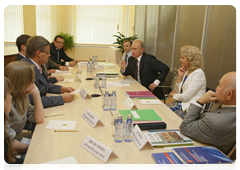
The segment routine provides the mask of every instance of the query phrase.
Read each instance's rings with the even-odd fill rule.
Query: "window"
[[[123,29],[125,28],[125,15],[126,7],[123,5],[77,5],[76,8],[76,43],[87,44],[112,44],[117,39],[111,35],[115,35],[118,31],[118,27],[121,33],[123,33]]]
[[[43,36],[51,42],[52,42],[54,38],[57,34],[61,32],[61,22],[62,16],[61,18],[62,13],[61,6],[59,5],[36,5],[36,31],[37,35]]]
[[[23,18],[23,6],[21,5],[10,5],[6,7],[4,13],[4,42],[16,42],[16,38],[20,35],[24,33]]]

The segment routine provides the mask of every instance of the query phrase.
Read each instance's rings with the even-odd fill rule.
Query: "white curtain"
[[[121,33],[125,33],[123,31],[125,27],[125,16],[126,6],[124,5],[77,5],[76,8],[76,43],[87,44],[112,44],[117,39],[111,35],[116,35],[119,30]]]
[[[10,5],[6,7],[4,13],[4,42],[16,42],[16,38],[20,35],[24,33],[23,18],[23,6],[21,5]]]
[[[51,43],[58,32],[59,34],[59,30],[61,30],[61,6],[59,5],[36,5],[36,31],[37,35],[40,35],[44,37],[50,41]]]

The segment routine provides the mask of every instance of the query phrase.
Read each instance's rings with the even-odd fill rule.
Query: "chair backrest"
[[[172,84],[172,83],[174,76],[173,77],[174,73],[173,71],[169,71],[163,83],[161,84],[164,86],[171,86]]]

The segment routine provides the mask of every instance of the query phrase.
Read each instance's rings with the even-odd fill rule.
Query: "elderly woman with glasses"
[[[181,47],[181,56],[180,61],[182,65],[183,66],[178,69],[178,77],[175,91],[174,91],[169,94],[175,101],[176,102],[165,104],[173,111],[182,118],[184,117],[190,104],[194,102],[202,96],[206,91],[206,79],[205,74],[203,70],[204,64],[202,53],[199,49],[198,47],[186,45],[186,46]]]

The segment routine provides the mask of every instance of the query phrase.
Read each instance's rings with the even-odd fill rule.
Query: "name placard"
[[[88,135],[87,134],[81,145],[81,147],[82,147],[95,156],[105,163],[106,163],[112,153],[114,155],[117,157],[118,157],[114,152],[114,151],[104,145]]]
[[[145,137],[144,135],[138,126],[139,125],[135,125],[135,127],[133,129],[133,139],[139,150],[141,150],[143,147],[148,145],[149,146],[153,149],[153,148],[149,142]]]
[[[79,81],[82,82],[82,80],[79,74],[76,74],[75,79],[75,81]]]
[[[85,89],[83,88],[82,88],[79,93],[82,99],[92,99]]]
[[[94,68],[95,66],[95,70],[97,70],[104,69],[104,65],[95,65]]]
[[[76,74],[81,74],[82,72],[81,68],[79,67],[77,71],[76,70]]]
[[[104,125],[102,121],[96,116],[88,109],[86,109],[82,115],[82,118],[86,121],[93,127],[95,127],[97,123],[102,124],[100,125]]]
[[[124,103],[128,110],[138,110],[138,109],[131,99],[127,96],[125,100],[124,99]]]

